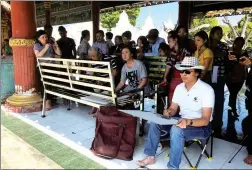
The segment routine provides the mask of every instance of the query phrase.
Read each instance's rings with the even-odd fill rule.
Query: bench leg
[[[71,110],[70,105],[71,104],[70,100],[67,100],[67,110],[70,111]]]
[[[46,109],[46,93],[44,90],[43,103],[42,113],[41,117],[44,118],[47,116],[45,115]]]

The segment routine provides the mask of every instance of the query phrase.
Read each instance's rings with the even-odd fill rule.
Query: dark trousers
[[[249,114],[242,122],[242,128],[244,135],[244,136],[248,135],[245,141],[245,146],[247,146],[247,150],[249,155],[252,155],[252,113],[247,113]]]
[[[212,88],[214,89],[215,97],[215,103],[213,115],[212,128],[215,132],[216,133],[221,133],[221,131],[223,124],[223,117],[224,99],[224,92],[225,80],[223,76],[219,76],[217,80],[217,83],[211,83]]]
[[[244,82],[232,83],[234,82],[227,81],[226,84],[228,88],[230,94],[229,99],[229,105],[232,109],[233,112],[236,112],[236,102],[237,96],[242,87]]]

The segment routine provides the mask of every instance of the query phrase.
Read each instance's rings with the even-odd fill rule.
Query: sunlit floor
[[[23,114],[19,114],[25,119],[31,122],[35,122],[43,127],[41,129],[46,129],[54,132],[76,143],[75,144],[89,149],[93,140],[95,133],[95,120],[92,116],[88,115],[88,111],[91,109],[90,107],[81,105],[77,106],[72,102],[72,110],[68,111],[61,101],[60,104],[54,109],[46,113],[47,117],[45,118],[41,118],[41,112]],[[231,163],[228,163],[229,160],[240,147],[240,145],[219,139],[215,138],[214,141],[213,156],[213,160],[209,161],[204,155],[198,167],[200,169],[251,169],[252,167],[245,164],[243,160],[247,154],[246,148],[244,146],[243,148]],[[143,153],[145,137],[141,137],[143,138],[139,138],[139,144],[135,148],[133,161],[124,161],[115,159],[111,160],[103,160],[107,162],[104,166],[110,169],[117,168],[119,167],[123,169],[125,168],[134,169],[140,168],[136,165],[136,161],[145,157]],[[168,146],[163,148],[158,148],[157,156],[157,161],[155,165],[148,166],[148,168],[153,169],[166,169],[169,158],[165,156],[170,152]],[[195,165],[201,150],[195,143],[186,150],[187,154],[193,165]],[[180,167],[183,169],[188,169],[189,165],[186,161],[185,157],[183,155],[182,160]],[[148,104],[145,105],[146,110],[151,110],[152,101],[147,101]],[[237,124],[238,134],[240,129],[240,120]],[[246,116],[244,111],[242,115]],[[210,150],[210,144],[207,149]],[[116,167],[112,166],[117,165]]]

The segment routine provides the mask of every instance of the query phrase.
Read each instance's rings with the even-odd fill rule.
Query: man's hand
[[[169,118],[171,117],[171,113],[172,113],[170,109],[164,109],[163,114],[165,116]]]
[[[243,60],[242,63],[243,65],[248,66],[252,65],[252,62],[250,58],[243,56],[239,59],[242,60]]]
[[[186,128],[187,126],[187,120],[185,119],[179,119],[176,126],[180,127],[181,128]]]

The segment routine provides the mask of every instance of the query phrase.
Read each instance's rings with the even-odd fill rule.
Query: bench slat
[[[44,84],[50,85],[55,87],[59,87],[65,89],[74,91],[79,92],[84,94],[89,95],[100,97],[106,99],[112,100],[112,97],[111,96],[103,95],[101,94],[103,93],[94,93],[82,90],[76,89],[77,88],[72,88],[61,85],[56,84],[45,81],[44,80]]]
[[[39,57],[36,59],[41,60],[42,60],[46,61],[44,60],[51,61],[60,61],[64,63],[80,63],[93,64],[94,62],[90,60],[86,60],[70,59],[55,58],[43,57]],[[102,61],[95,61],[95,63],[99,64],[108,65],[109,63],[110,62]]]
[[[96,80],[106,82],[110,82],[109,78],[98,77],[94,76],[85,75],[72,73],[69,73],[70,76],[74,77],[78,77],[91,80]],[[68,76],[68,74],[68,73],[60,71],[51,70],[47,69],[41,69],[42,72],[57,74],[62,75]]]
[[[59,64],[47,63],[40,63],[41,66],[48,66],[58,68],[65,68],[66,69],[67,68],[66,65]]]
[[[149,59],[152,60],[162,60],[166,61],[167,57],[154,57],[156,56],[152,57],[154,56],[149,57],[151,56],[146,56],[146,59],[149,60]]]
[[[111,87],[108,87],[100,85],[93,84],[87,83],[76,81],[71,81],[72,84],[75,84],[84,86],[98,89],[110,91],[114,91],[113,90]],[[69,83],[71,82],[67,79],[60,78],[46,75],[43,75],[40,77],[45,78],[52,80],[57,80],[63,82]]]
[[[151,73],[150,75],[149,73],[149,77],[150,77],[163,78],[163,74],[155,74]]]
[[[156,65],[161,66],[159,65],[166,66],[166,63],[164,62],[149,62],[150,65]]]
[[[46,90],[46,94],[47,93],[60,97],[74,101],[76,101],[76,102],[84,104],[98,108],[101,108],[99,107],[103,105],[91,102],[84,100],[79,99],[65,95],[51,91],[46,89],[45,92]]]
[[[156,71],[161,72],[165,72],[165,68],[149,68],[150,71]]]

